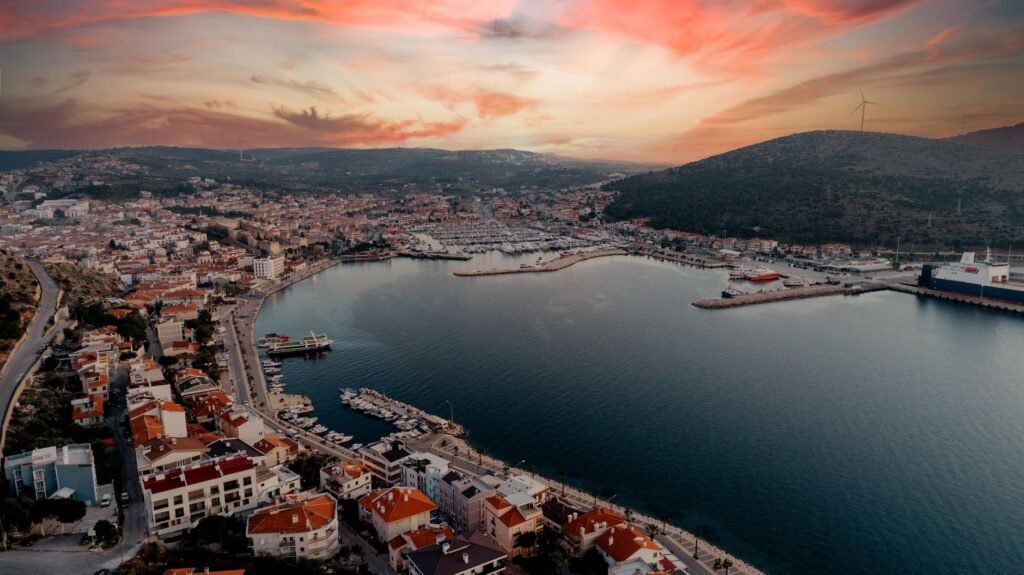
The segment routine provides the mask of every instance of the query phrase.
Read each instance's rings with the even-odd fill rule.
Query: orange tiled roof
[[[428,497],[417,489],[404,487],[393,487],[388,489],[378,489],[360,499],[359,504],[382,518],[387,524],[420,514],[432,511],[438,507]]]
[[[209,571],[208,573],[204,570],[197,570],[197,568],[191,567],[166,569],[163,575],[245,575],[245,569],[217,571]]]
[[[660,546],[633,526],[615,526],[596,540],[598,546],[609,556],[617,562],[622,562],[629,559],[642,549],[661,550]]]
[[[585,529],[585,533],[592,533],[598,530],[598,525],[603,524],[607,526],[620,525],[625,523],[625,518],[617,513],[607,508],[599,507],[580,515],[573,520],[564,525],[564,531],[569,535],[574,537],[579,535],[581,528]]]
[[[248,520],[248,533],[252,534],[263,533],[301,533],[319,529],[330,523],[336,516],[336,502],[328,495],[324,494],[307,500],[291,504],[285,503],[256,512]]]

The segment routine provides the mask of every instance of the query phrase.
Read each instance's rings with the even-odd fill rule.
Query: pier
[[[602,257],[622,255],[629,255],[627,251],[619,249],[609,249],[565,255],[557,259],[535,266],[529,266],[518,268],[514,268],[468,271],[458,271],[453,274],[460,277],[469,277],[525,273],[538,273],[559,271],[582,261]]]
[[[949,292],[936,290],[903,283],[889,284],[888,288],[894,291],[959,303],[978,306],[985,308],[1013,313],[1024,314],[1024,305],[1012,303],[1006,301],[967,295],[954,292]]]
[[[466,261],[471,260],[473,256],[467,254],[461,253],[435,252],[420,252],[404,251],[397,254],[400,256],[414,259],[447,260]]]
[[[795,300],[836,295],[852,295],[890,289],[887,284],[869,284],[850,287],[836,285],[819,285],[770,291],[748,293],[728,298],[718,298],[698,300],[691,305],[703,309],[724,309],[766,303]]]

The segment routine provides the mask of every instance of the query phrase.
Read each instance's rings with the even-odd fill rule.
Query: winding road
[[[12,402],[27,373],[39,358],[42,346],[47,343],[47,324],[56,312],[59,287],[46,271],[44,265],[35,260],[26,260],[43,290],[37,309],[30,322],[25,338],[8,359],[0,373],[0,412],[3,416],[2,434],[0,434],[0,448],[5,444],[7,428]]]

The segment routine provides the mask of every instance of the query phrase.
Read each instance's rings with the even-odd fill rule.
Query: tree
[[[45,518],[50,517],[56,517],[61,523],[71,523],[82,519],[86,513],[86,505],[81,502],[69,499],[42,499],[36,501],[32,509],[32,516],[35,521],[40,521]]]
[[[94,527],[96,541],[102,545],[111,545],[116,542],[118,535],[116,526],[107,520],[99,520]]]
[[[47,372],[52,372],[56,370],[59,365],[59,360],[55,357],[51,355],[45,359],[42,363],[42,369]]]
[[[730,568],[734,565],[731,559],[727,558],[724,558],[721,563],[721,567],[725,569],[725,575],[729,575]]]
[[[647,524],[647,529],[649,533],[652,540],[656,540],[657,536],[662,532],[661,527],[654,523]]]
[[[5,498],[0,506],[0,517],[6,530],[13,531],[26,531],[31,528],[33,521],[32,509],[35,502],[31,499],[23,496],[19,498],[9,497]]]
[[[158,359],[158,363],[163,367],[170,367],[178,363],[179,359],[175,356],[168,356],[164,355],[166,356],[162,356]]]
[[[715,543],[718,539],[718,535],[716,530],[709,525],[701,524],[696,527],[694,531],[694,540],[695,548],[693,557],[699,560],[699,541],[702,539],[709,543]]]
[[[537,533],[533,531],[527,531],[518,535],[515,542],[515,546],[526,549],[531,555],[536,545],[538,538]]]

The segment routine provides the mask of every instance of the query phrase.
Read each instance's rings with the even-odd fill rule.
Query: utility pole
[[[898,236],[897,240],[897,244],[895,258],[894,266],[897,271],[900,269],[899,267],[900,239]]]

